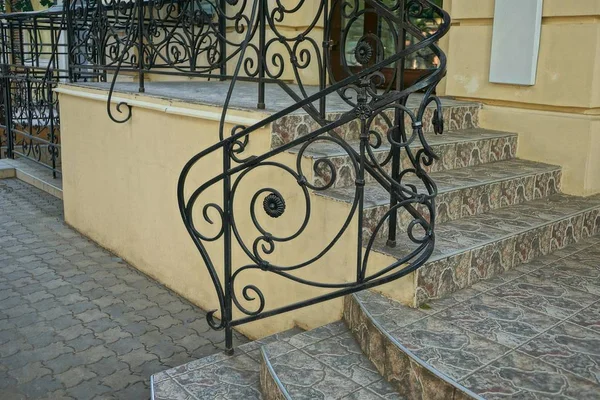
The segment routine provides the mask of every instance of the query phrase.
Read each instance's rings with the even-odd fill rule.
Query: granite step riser
[[[516,158],[517,144],[517,136],[508,136],[497,138],[442,144],[432,146],[439,159],[434,161],[431,166],[422,165],[424,170],[429,173],[439,172],[468,167],[476,166],[493,162],[510,160]],[[337,176],[331,188],[341,188],[354,185],[356,178],[356,170],[349,156],[334,156],[321,158],[312,158],[313,184],[318,187],[323,187],[331,182],[332,176],[331,168],[324,162],[317,163],[318,160],[328,160],[333,166]],[[415,168],[403,151],[401,159],[401,170]],[[377,160],[380,164],[384,163],[389,156],[389,150],[374,152]],[[391,161],[381,168],[387,173],[391,175]],[[376,180],[370,175],[366,174],[365,183],[372,183]],[[422,147],[418,146],[411,149],[415,155]]]
[[[442,378],[438,373],[427,367],[415,357],[406,349],[400,346],[387,335],[361,306],[357,299],[352,295],[345,297],[343,317],[354,337],[359,344],[363,352],[376,367],[379,372],[386,380],[392,384],[399,394],[409,399],[428,400],[444,400],[451,399],[456,400],[481,399],[450,380]]]
[[[559,168],[558,170],[518,177],[511,179],[440,193],[436,199],[436,223],[439,224],[470,216],[477,215],[508,206],[520,204],[533,200],[546,198],[561,192],[562,172]],[[378,223],[388,210],[389,205],[366,208],[363,213],[363,237],[365,241],[370,239]],[[398,212],[397,226],[398,232],[403,235],[414,218],[407,212],[402,210]],[[378,238],[387,237],[389,224],[384,224],[377,234]],[[416,207],[425,217],[429,215],[425,207]]]
[[[444,298],[462,289],[468,288],[480,283],[484,285],[486,280],[530,262],[538,257],[550,254],[589,237],[600,234],[600,207],[565,218],[558,219],[543,226],[534,228],[510,237],[504,238],[464,252],[447,256],[430,262],[417,271],[416,284],[415,306],[419,307],[432,300]]]
[[[281,118],[272,124],[271,141],[272,148],[276,148],[314,131],[321,126],[307,114],[292,114]],[[479,126],[479,117],[480,105],[467,106],[443,107],[444,125],[446,131],[457,131],[476,128]],[[343,138],[348,141],[354,141],[359,139],[360,133],[360,121],[356,119],[337,129],[336,132]],[[385,133],[389,130],[389,126],[383,117],[377,117],[369,128],[384,135],[383,138],[385,141]],[[432,124],[434,112],[434,108],[428,108],[425,113],[423,119],[424,133],[434,133],[434,128]],[[334,121],[343,114],[336,113],[328,114],[328,119]],[[407,126],[411,126],[410,117],[405,118]],[[393,117],[393,112],[389,111],[385,114],[389,117]]]
[[[278,382],[271,369],[269,360],[265,358],[264,354],[262,354],[261,366],[260,371],[260,388],[262,396],[264,400],[289,400],[290,398],[284,394],[284,390]]]

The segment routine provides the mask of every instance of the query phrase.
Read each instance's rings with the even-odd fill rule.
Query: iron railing
[[[433,122],[436,133],[443,133],[442,105],[433,92],[445,73],[446,58],[436,43],[449,30],[450,18],[444,10],[426,0],[365,1],[345,0],[322,2],[307,30],[289,37],[277,31],[277,22],[297,12],[310,3],[301,0],[290,10],[277,0],[272,8],[263,0],[252,3],[245,14],[246,34],[236,48],[238,58],[231,76],[219,75],[232,81],[223,112],[224,117],[236,82],[243,79],[257,82],[259,108],[264,100],[264,83],[278,84],[296,103],[273,114],[253,126],[237,126],[230,132],[224,131],[224,118],[221,125],[221,141],[197,154],[184,168],[178,183],[179,205],[184,222],[210,273],[220,304],[220,321],[214,318],[216,311],[209,312],[208,319],[212,328],[225,330],[227,348],[232,350],[232,327],[315,304],[396,280],[416,270],[428,260],[434,249],[435,206],[436,186],[425,171],[436,157],[424,134],[424,115],[433,106]],[[340,225],[339,231],[302,260],[284,265],[274,262],[276,252],[305,235],[313,211],[311,192],[321,192],[333,186],[337,178],[334,165],[327,159],[317,160],[315,172],[326,177],[322,185],[311,184],[302,168],[302,158],[309,148],[319,142],[332,142],[350,157],[355,176],[354,199],[344,221],[331,221]],[[314,120],[318,127],[298,138],[262,154],[252,154],[247,145],[256,131],[302,109]],[[338,58],[332,58],[333,19],[336,13],[342,13],[341,40],[338,46],[345,46],[352,24],[367,16],[376,18],[392,32],[395,44],[390,56],[381,56],[381,39],[375,34],[366,33],[354,44],[355,65],[351,67],[343,51]],[[347,235],[354,236],[355,248],[345,250],[357,254],[353,281],[326,282],[308,279],[302,272],[323,259]],[[250,271],[275,275],[296,283],[323,289],[327,293],[290,304],[269,304],[260,287],[242,281]],[[258,169],[277,170],[295,183],[306,205],[300,210],[287,209],[285,196],[275,187],[253,181],[248,177]],[[364,218],[365,182],[368,175],[390,195],[390,206],[371,231],[366,228]],[[439,60],[439,68],[433,69],[409,87],[403,83],[404,62],[407,56],[429,49]],[[248,210],[256,235],[250,239],[242,235],[236,203],[240,186],[249,182],[257,185]],[[202,161],[216,154],[222,159],[221,170],[216,176],[188,193],[186,185],[191,170]],[[376,241],[383,235],[385,225],[387,229],[387,246],[400,246],[407,251],[392,263],[373,270],[369,264]],[[280,235],[266,228],[259,212],[271,218],[279,218],[286,213],[300,213],[304,216],[298,230]],[[317,92],[311,95],[302,81],[302,71],[310,66],[316,64],[319,78]],[[358,121],[360,144],[357,152],[338,132]],[[334,96],[341,97],[349,106],[349,110],[340,114],[327,113],[327,100]],[[278,161],[277,156],[299,146],[295,167]],[[436,19],[437,27],[427,34],[414,22],[426,17]],[[406,107],[408,96],[418,91],[425,92],[416,111]],[[222,199],[219,203],[199,200],[214,187],[220,187]],[[400,240],[398,215],[401,211],[411,216]],[[223,240],[223,254],[211,254],[207,244]],[[335,64],[343,66],[348,77],[337,81],[332,70]],[[232,252],[234,248],[241,248],[247,260],[233,264]],[[293,88],[281,79],[287,67],[299,89]],[[374,153],[385,143],[389,145],[390,151],[383,160]],[[322,41],[310,36],[323,24]],[[225,59],[208,66],[219,72]],[[209,235],[209,225],[219,225],[217,234]],[[273,43],[283,44],[278,51],[270,52],[269,47]],[[214,5],[218,15],[227,15],[218,5]],[[254,53],[258,53],[258,64],[253,64]],[[410,167],[401,168],[403,158]],[[209,216],[210,211],[217,216],[218,222]]]
[[[54,8],[42,12],[14,13],[0,16],[0,86],[1,90],[0,105],[1,110],[0,119],[0,158],[4,154],[11,158],[18,156],[27,158],[50,169],[55,177],[61,172],[60,153],[60,124],[58,98],[54,90],[59,80],[68,80],[68,46],[65,40],[65,16],[61,8]]]
[[[446,57],[436,44],[450,29],[450,16],[432,0],[296,0],[292,5],[280,0],[65,0],[61,31],[66,30],[67,76],[70,81],[111,81],[107,110],[111,119],[119,124],[129,122],[134,111],[126,102],[112,108],[112,95],[119,76],[130,75],[138,81],[140,93],[145,90],[148,74],[169,75],[230,82],[222,109],[218,142],[195,155],[184,167],[177,185],[178,203],[182,219],[210,275],[220,307],[208,313],[208,321],[213,329],[225,329],[226,347],[232,351],[232,330],[236,326],[350,294],[399,279],[421,267],[433,253],[435,238],[435,200],[438,190],[426,171],[436,157],[424,134],[425,124],[433,124],[435,133],[443,133],[441,101],[435,96],[435,88],[446,72]],[[354,178],[353,200],[346,215],[333,237],[322,240],[320,247],[300,261],[282,265],[273,260],[279,249],[301,239],[315,211],[313,194],[333,188],[338,178],[334,164],[328,159],[316,160],[314,173],[322,178],[317,184],[309,179],[300,162],[313,145],[324,142],[333,144],[349,157]],[[266,85],[274,85],[289,96],[295,104],[279,110],[251,126],[236,126],[228,130],[226,123],[234,91],[241,81],[256,84],[257,108],[265,108]],[[278,276],[297,284],[320,288],[324,293],[292,304],[271,304],[258,286],[242,281],[250,271]],[[302,136],[255,155],[249,145],[259,130],[301,111],[308,115],[313,127]],[[356,258],[351,281],[331,282],[312,280],[301,273],[333,252],[335,245],[349,238],[354,244],[350,250]],[[257,182],[249,178],[255,170],[272,170],[292,180],[305,204],[302,209],[291,210],[283,192],[268,182]],[[388,192],[390,205],[373,226],[367,227],[363,217],[367,178]],[[248,217],[256,235],[250,239],[243,235],[239,220],[242,210],[235,207],[241,185],[249,182],[258,186],[250,197]],[[404,83],[405,61],[425,54],[438,60],[437,67],[429,70],[415,83]],[[396,261],[373,270],[369,268],[375,243],[383,239],[384,244],[405,253]],[[192,168],[217,156],[221,161],[213,177],[197,187],[190,178]],[[284,214],[301,214],[301,222],[295,232],[275,233]],[[350,44],[351,31],[367,19],[376,21],[377,31],[364,32]],[[358,128],[359,146],[354,148],[339,132]],[[296,148],[296,165],[280,162],[278,156]],[[330,112],[328,105],[333,98],[346,104],[345,111]],[[415,109],[407,106],[409,95],[422,91],[419,105]],[[291,30],[282,29],[301,14],[307,22]],[[13,86],[10,69],[4,75],[5,97]],[[48,67],[45,80],[57,81],[63,75]],[[219,201],[205,201],[204,194],[219,190]],[[5,114],[11,118],[14,102],[5,98]],[[32,73],[16,68],[29,87]],[[245,255],[246,261],[233,260],[234,247]],[[218,253],[213,250],[213,242],[223,242]],[[24,104],[29,111],[35,102],[29,99]],[[410,216],[407,221],[399,221],[399,214]],[[19,58],[11,55],[10,66]],[[390,147],[382,158],[381,149]],[[15,130],[14,121],[6,130]],[[271,219],[267,230],[264,218]],[[54,69],[63,71],[55,62]]]

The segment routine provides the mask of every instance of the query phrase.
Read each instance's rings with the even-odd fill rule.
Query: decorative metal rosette
[[[355,57],[357,62],[363,65],[367,65],[370,62],[373,55],[373,49],[371,45],[367,42],[362,39],[357,45],[354,52]]]
[[[265,197],[263,203],[263,207],[265,211],[270,217],[274,218],[278,218],[284,214],[286,207],[285,201],[281,195],[274,193],[272,193]]]

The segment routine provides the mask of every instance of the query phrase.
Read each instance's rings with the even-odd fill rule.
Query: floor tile
[[[597,302],[586,308],[586,309],[570,318],[568,321],[593,330],[600,332],[600,302]]]
[[[292,398],[297,399],[340,399],[361,388],[361,386],[355,382],[303,352],[302,350],[297,350],[286,354],[272,361],[272,365],[278,377],[281,381]]]
[[[306,347],[304,351],[326,365],[362,386],[366,386],[381,379],[381,377],[374,366],[362,352],[358,344],[354,339],[350,331],[337,336],[317,343],[317,344]]]
[[[598,386],[586,380],[519,352],[513,352],[488,366],[462,381],[461,383],[487,400],[506,399],[597,399],[599,395]]]
[[[427,316],[420,310],[414,309],[403,305],[378,294],[368,291],[364,291],[356,294],[360,301],[367,310],[382,327],[387,331],[392,331],[398,328],[412,323]]]
[[[500,298],[486,294],[483,294],[459,305],[437,314],[436,317],[478,334],[490,340],[512,348],[525,342],[556,324],[559,320],[519,305],[505,301]]]
[[[555,327],[522,346],[519,350],[531,356],[535,357],[560,368],[596,383],[600,384],[600,334],[570,323],[564,323]]]
[[[259,363],[246,355],[242,354],[219,363],[211,364],[203,368],[179,375],[173,379],[188,392],[200,399],[205,398],[235,400],[242,398],[247,399],[260,399],[261,397],[258,387],[259,375]]]
[[[507,353],[510,349],[504,346],[486,339],[478,335],[451,324],[447,321],[441,320],[434,317],[430,317],[392,332],[391,335],[421,359],[441,372],[452,378],[457,380],[489,363]]]
[[[597,296],[574,289],[559,282],[555,282],[544,279],[540,279],[530,275],[525,275],[516,280],[491,290],[489,294],[520,305],[524,307],[531,307],[537,310],[555,318],[564,319],[569,317],[598,300]]]
[[[556,283],[598,296],[600,296],[600,266],[597,268],[574,261],[569,257],[548,266],[547,268],[542,268],[529,274],[538,279]]]

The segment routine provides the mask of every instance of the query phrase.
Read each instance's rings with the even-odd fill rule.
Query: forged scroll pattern
[[[420,267],[433,251],[434,238],[436,185],[426,174],[436,156],[425,137],[424,130],[443,131],[441,102],[432,93],[445,72],[445,58],[435,43],[449,28],[448,14],[425,0],[410,1],[403,16],[395,14],[403,0],[390,7],[378,1],[368,1],[375,6],[370,10],[393,29],[401,25],[409,32],[413,29],[410,20],[420,13],[435,12],[441,21],[440,28],[431,34],[420,36],[421,41],[388,57],[377,59],[367,36],[358,42],[355,52],[364,63],[361,71],[349,70],[350,78],[332,84],[315,95],[306,94],[301,84],[297,105],[274,115],[251,127],[238,126],[220,142],[193,157],[184,168],[178,184],[178,197],[182,217],[209,271],[219,297],[221,321],[215,320],[216,310],[209,314],[209,321],[214,328],[226,328],[284,312],[398,279]],[[336,233],[316,250],[299,261],[282,264],[276,254],[307,232],[315,204],[311,192],[324,191],[334,186],[338,178],[335,166],[329,159],[316,160],[314,171],[303,171],[302,160],[311,146],[324,141],[339,147],[341,153],[347,155],[356,180],[355,198],[344,218],[334,222]],[[282,54],[287,53],[296,80],[301,83],[301,71],[315,61],[320,69],[329,55],[320,52],[318,42],[309,36],[320,18],[331,21],[322,4],[308,30],[291,38],[278,31],[279,23],[302,7],[306,2],[298,1],[295,7],[285,7],[277,0],[265,17],[275,36],[261,47],[248,42],[241,50],[237,67],[247,67],[248,76],[255,75],[246,60],[247,54],[267,54],[266,75],[273,80],[283,78],[285,65]],[[356,281],[348,282],[327,282],[308,279],[297,272],[322,260],[341,239],[353,231],[357,220],[359,234],[358,247],[365,247],[364,255],[358,252]],[[249,154],[247,144],[252,132],[303,108],[317,124],[309,132],[263,154]],[[401,209],[412,215],[404,233],[412,245],[404,257],[381,269],[369,273],[369,258],[378,234]],[[327,294],[295,304],[270,305],[260,287],[242,280],[249,271],[274,274],[299,284],[328,289]],[[441,60],[441,67],[411,87],[397,89],[381,70],[403,61],[408,55],[426,48],[435,53]],[[363,189],[365,176],[370,176],[398,200],[379,219],[368,238],[362,238]],[[186,189],[187,178],[195,165],[209,157],[222,157],[224,170],[194,190]],[[353,109],[329,121],[319,116],[311,104],[337,94],[353,105]],[[205,244],[225,240],[225,282],[221,283],[215,263]],[[403,153],[405,169],[395,174],[387,168],[393,157],[392,152],[382,158],[373,151],[384,145]],[[295,183],[296,194],[284,193],[283,189],[254,178],[261,171]],[[358,152],[335,132],[342,131],[350,124],[359,129],[361,144]],[[342,11],[351,24],[365,12],[358,7],[358,1],[340,1]],[[292,211],[299,222],[295,227],[265,224],[265,216],[280,217]],[[273,159],[293,146],[299,146],[295,168]],[[426,92],[419,107],[412,110],[403,105],[403,99],[421,88]],[[240,247],[248,260],[240,265],[232,265],[228,245]],[[223,204],[201,200],[218,187],[223,187]],[[302,199],[303,209],[286,210],[286,195]],[[254,186],[247,208],[237,207],[238,200],[248,196],[247,191],[240,189],[244,184]],[[247,238],[247,217],[257,234]],[[232,317],[232,306],[244,315],[235,321]],[[322,175],[318,183],[310,179],[310,174]],[[276,43],[286,51],[273,50]],[[407,128],[395,121],[408,121]],[[423,126],[426,118],[433,127]]]

